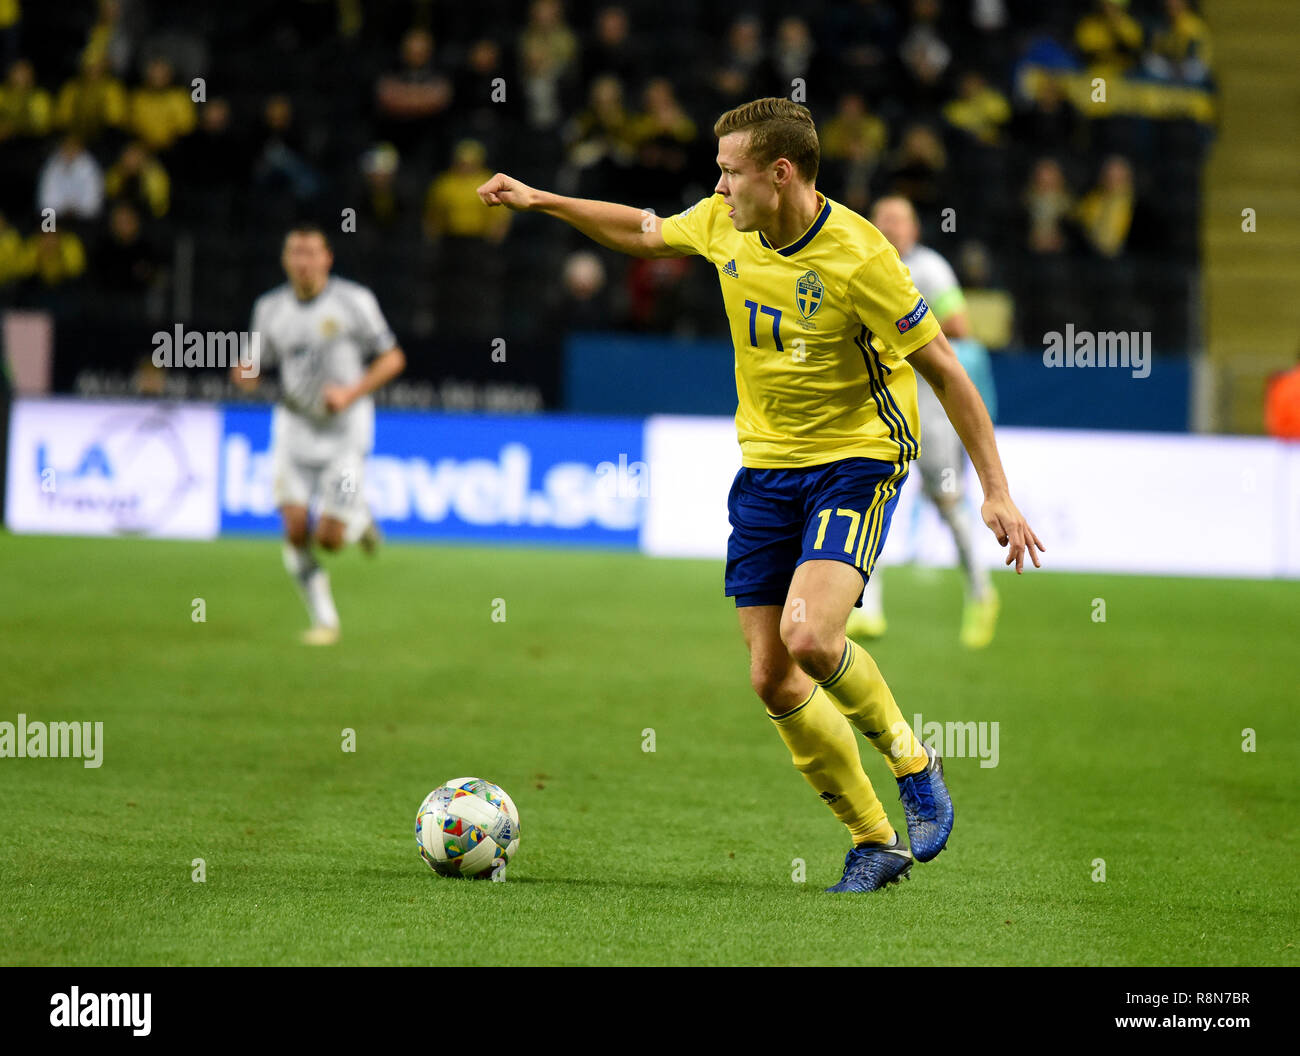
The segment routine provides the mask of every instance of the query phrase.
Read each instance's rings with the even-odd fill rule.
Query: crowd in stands
[[[0,305],[44,306],[59,315],[244,326],[255,296],[279,281],[279,242],[290,221],[311,217],[332,231],[338,271],[374,287],[399,334],[454,339],[510,334],[548,338],[576,328],[725,336],[713,269],[699,260],[634,261],[608,253],[551,219],[483,208],[473,190],[496,169],[560,192],[617,201],[669,215],[710,192],[717,174],[712,123],[723,110],[760,95],[791,95],[810,106],[821,132],[821,191],[863,214],[880,194],[906,194],[918,207],[925,241],[948,256],[969,288],[995,292],[1012,305],[1012,338],[1030,346],[1067,322],[1091,329],[1153,329],[1157,348],[1182,352],[1194,335],[1200,172],[1212,129],[1214,77],[1210,33],[1191,0],[853,0],[715,5],[683,0],[620,3],[537,0],[488,9],[423,0],[192,0],[175,5],[156,0],[0,0]]]

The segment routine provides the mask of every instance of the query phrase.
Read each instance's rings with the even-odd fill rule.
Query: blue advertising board
[[[374,453],[366,461],[364,495],[385,534],[393,538],[591,545],[636,548],[648,498],[648,474],[642,461],[643,421],[631,418],[433,414],[411,411],[377,410]],[[219,492],[221,533],[271,532],[280,530],[271,489],[270,414],[268,407],[225,406],[220,458]]]

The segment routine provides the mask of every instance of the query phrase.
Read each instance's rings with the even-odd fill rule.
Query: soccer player
[[[969,648],[985,648],[994,638],[1000,602],[987,571],[973,555],[971,524],[963,501],[965,457],[960,440],[931,387],[924,383],[916,385],[922,448],[918,460],[924,496],[932,502],[952,534],[966,582],[966,598],[959,640]],[[920,226],[913,204],[902,196],[888,196],[877,201],[870,216],[873,224],[893,245],[946,336],[956,344],[960,359],[970,337],[963,293],[951,266],[939,253],[919,243]],[[850,613],[846,633],[858,638],[878,638],[886,629],[883,607],[881,570],[876,570],[865,587],[861,606]]]
[[[484,203],[555,216],[606,247],[641,257],[703,255],[717,270],[734,346],[738,401],[736,420],[742,463],[730,490],[725,594],[734,598],[750,657],[750,680],[801,774],[849,831],[853,844],[834,892],[878,890],[943,851],[954,821],[939,754],[921,742],[905,721],[873,658],[844,634],[848,611],[857,603],[883,543],[898,493],[917,449],[916,369],[930,382],[971,455],[984,489],[983,517],[1021,573],[1027,552],[1036,566],[1041,545],[1011,499],[984,405],[891,245],[867,220],[815,190],[820,145],[809,110],[781,97],[743,104],[717,119],[719,177],[713,195],[665,220],[630,206],[556,196],[499,173],[478,188]],[[899,786],[911,852],[900,841],[864,770],[853,732],[855,726],[885,758]]]
[[[362,492],[364,459],[373,446],[373,401],[369,395],[401,373],[406,361],[372,291],[362,285],[329,274],[334,260],[325,232],[315,225],[299,225],[288,231],[280,258],[289,281],[261,296],[254,306],[251,328],[260,349],[259,372],[248,378],[238,364],[231,370],[236,384],[247,391],[257,387],[261,367],[276,366],[280,371],[281,394],[272,416],[273,495],[284,525],[283,563],[303,596],[312,624],[301,639],[309,645],[329,645],[339,641],[340,625],[327,574],[313,555],[313,544],[333,553],[352,541],[372,553],[379,536]],[[319,514],[312,532],[313,503],[319,503]],[[367,368],[363,361],[376,356]]]

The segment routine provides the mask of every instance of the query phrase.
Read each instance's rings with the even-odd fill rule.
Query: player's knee
[[[315,541],[321,548],[331,552],[336,552],[342,549],[344,543],[342,530],[329,527],[319,527],[316,533]]]
[[[816,678],[823,678],[832,673],[838,664],[843,647],[842,642],[832,641],[830,636],[806,624],[793,626],[784,637],[785,644],[792,658],[806,672]]]
[[[957,509],[960,505],[960,497],[956,492],[940,490],[930,493],[930,497],[941,513],[949,513]]]
[[[284,522],[285,538],[293,546],[297,548],[304,548],[309,543],[309,531],[306,516],[299,516],[285,515]]]
[[[788,672],[778,665],[765,662],[756,662],[751,664],[750,675],[751,686],[755,693],[769,706],[780,695],[782,688],[787,680]]]
[[[751,663],[750,679],[752,688],[770,713],[778,715],[797,707],[800,702],[798,688],[793,677],[794,671],[789,663],[782,664],[767,662]]]

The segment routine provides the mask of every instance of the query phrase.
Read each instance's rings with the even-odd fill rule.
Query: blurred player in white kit
[[[967,587],[960,639],[968,648],[983,648],[993,640],[999,611],[999,599],[986,568],[977,561],[972,548],[972,519],[964,504],[962,482],[966,460],[964,448],[935,393],[923,379],[917,381],[917,399],[921,430],[921,448],[918,460],[924,496],[932,502],[952,534]],[[897,250],[916,287],[930,307],[993,414],[996,406],[986,349],[971,338],[965,299],[953,269],[939,253],[919,243],[920,225],[913,204],[902,196],[887,196],[876,201],[870,220]],[[885,630],[880,569],[876,568],[864,591],[861,607],[851,611],[845,631],[856,638],[878,638]]]
[[[314,225],[297,225],[286,234],[281,260],[289,281],[259,297],[254,307],[251,328],[259,351],[258,368],[278,367],[282,391],[272,418],[273,496],[284,521],[284,565],[297,584],[311,618],[311,628],[301,636],[305,644],[328,645],[338,641],[340,629],[327,572],[315,560],[313,544],[334,553],[353,541],[372,553],[379,536],[363,495],[363,462],[373,446],[374,412],[370,394],[403,372],[406,360],[372,292],[360,284],[329,275],[334,259],[326,234]],[[256,387],[259,374],[247,377],[238,365],[231,371],[237,385],[248,391]],[[312,528],[313,503],[317,505],[314,532]]]

